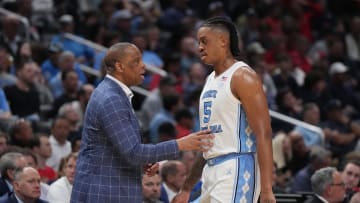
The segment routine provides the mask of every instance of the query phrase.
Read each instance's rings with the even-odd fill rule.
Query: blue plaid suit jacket
[[[71,198],[71,203],[142,203],[141,176],[142,166],[147,163],[151,163],[167,159],[175,159],[179,157],[179,150],[175,140],[160,143],[155,145],[151,144],[142,144],[139,125],[129,100],[120,86],[116,82],[106,77],[95,90],[90,98],[85,115],[84,126],[81,144]]]

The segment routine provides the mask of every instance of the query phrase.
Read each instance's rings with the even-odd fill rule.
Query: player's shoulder
[[[257,80],[259,79],[257,73],[247,64],[244,62],[240,61],[236,63],[236,70],[235,70],[233,75],[233,79],[240,80],[239,82],[243,81],[244,82],[245,82],[250,79],[250,81]]]

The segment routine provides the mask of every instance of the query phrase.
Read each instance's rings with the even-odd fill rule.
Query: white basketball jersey
[[[204,153],[204,158],[207,159],[230,153],[241,153],[256,152],[256,140],[248,123],[246,115],[240,101],[235,97],[231,91],[230,85],[233,74],[237,69],[242,68],[251,69],[248,65],[243,62],[236,62],[223,73],[215,77],[215,72],[213,71],[208,77],[200,98],[199,112],[200,118],[200,126],[202,130],[210,128],[215,136],[214,145],[208,152]]]

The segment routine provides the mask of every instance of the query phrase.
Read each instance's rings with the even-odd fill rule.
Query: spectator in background
[[[348,65],[349,61],[349,59],[346,53],[345,49],[345,45],[343,40],[343,36],[335,38],[333,42],[329,44],[329,52],[326,59],[330,65],[331,64],[336,62],[340,62],[344,64]]]
[[[78,84],[80,87],[80,84],[86,83],[86,77],[83,72],[79,67],[79,64],[75,63],[75,59],[73,53],[69,51],[64,51],[59,57],[59,65],[60,69],[58,73],[49,81],[49,85],[55,99],[56,98],[60,96],[60,95],[64,93],[65,88],[62,81],[63,75],[62,77],[62,72],[71,70],[75,71],[79,81]]]
[[[301,114],[303,107],[301,103],[301,99],[300,101],[289,88],[285,87],[285,88],[279,90],[277,95],[275,99],[276,99],[277,108],[278,112],[296,119],[300,119],[301,118]],[[274,132],[283,131],[287,133],[291,131],[294,127],[293,125],[283,121],[277,119],[273,119],[272,122],[272,128]]]
[[[161,166],[160,171],[163,182],[161,188],[161,193],[160,200],[164,202],[164,203],[168,203],[172,201],[172,200],[175,196],[180,190],[185,181],[187,174],[186,166],[180,161],[171,160],[166,162]]]
[[[300,170],[306,166],[309,162],[311,149],[305,145],[302,135],[295,131],[291,131],[288,135],[290,138],[292,153],[291,151],[292,156],[291,159],[287,165],[291,171],[292,174],[294,175]]]
[[[326,82],[327,77],[319,70],[315,70],[310,72],[305,76],[304,85],[302,86],[301,93],[301,100],[302,98],[304,104],[312,102],[316,103],[318,107],[323,107],[326,103],[327,101],[331,99],[331,96],[328,87],[327,80]]]
[[[102,24],[106,24],[106,23],[110,22],[111,17],[112,13],[116,10],[115,2],[114,2],[111,0],[102,0],[99,4],[99,16],[102,23]]]
[[[64,36],[65,33],[69,33],[73,35],[75,26],[74,25],[74,17],[68,14],[63,14],[65,15],[60,16],[59,20],[60,26],[60,32],[58,35],[54,35],[51,40],[51,43],[60,43],[62,46],[64,50],[73,52],[74,53],[76,61],[80,63],[86,63],[92,62],[88,60],[93,57],[93,50],[82,44],[73,40],[69,39]]]
[[[5,87],[4,89],[5,93],[10,105],[11,112],[15,115],[33,121],[37,121],[40,119],[39,115],[40,111],[40,103],[39,94],[36,89],[34,85],[34,79],[35,75],[36,63],[31,61],[21,61],[17,66],[16,73],[17,77],[17,81],[15,85]]]
[[[359,42],[360,30],[360,17],[358,16],[354,16],[351,18],[350,25],[350,29],[348,33],[346,34],[345,38],[346,52],[349,58],[354,61],[359,62],[360,62],[360,46]]]
[[[273,76],[273,80],[277,89],[280,90],[280,89],[289,88],[297,97],[299,94],[299,85],[296,80],[294,76],[292,74],[294,70],[294,65],[290,56],[286,53],[280,53],[276,55],[276,63],[279,69],[279,72],[274,74]]]
[[[260,35],[259,38],[259,42],[266,48],[268,48],[264,56],[266,62],[271,65],[270,72],[271,74],[274,69],[283,60],[284,60],[284,63],[289,63],[288,61],[290,57],[289,56],[287,52],[287,45],[285,36],[281,35],[276,36],[270,35],[271,30],[270,29],[269,25],[264,22],[262,22],[259,26],[259,31]],[[279,58],[279,56],[287,56],[287,58]]]
[[[183,20],[188,16],[192,14],[193,14],[193,12],[189,7],[186,0],[177,0],[173,1],[171,6],[164,10],[160,17],[159,22],[161,26],[161,28],[167,31],[169,31],[175,34],[180,31],[181,31]]]
[[[323,202],[334,203],[340,203],[343,201],[345,193],[344,186],[344,184],[341,179],[341,174],[335,168],[331,167],[327,167],[317,170],[311,177],[311,184],[312,190],[315,194],[315,196],[311,199],[306,201],[306,203],[319,203]]]
[[[281,194],[291,193],[290,190],[291,190],[290,185],[292,180],[292,176],[291,171],[287,168],[278,168],[275,166],[276,168],[275,175],[274,179],[275,178],[273,185],[273,189],[275,193],[283,193]]]
[[[184,96],[184,100],[187,104],[191,101],[189,101],[191,93],[197,89],[202,88],[205,83],[207,72],[207,71],[204,65],[198,62],[197,62],[190,64],[189,71],[188,69],[186,73],[182,73],[184,74],[183,86]]]
[[[130,42],[132,38],[132,34],[131,25],[133,16],[131,12],[127,9],[123,9],[113,12],[111,16],[109,29],[112,31],[121,33],[121,39],[120,41],[126,42]]]
[[[269,108],[274,110],[277,109],[275,99],[278,91],[276,87],[272,77],[268,72],[267,68],[268,64],[264,61],[261,59],[257,59],[255,60],[254,61],[253,68],[259,76],[261,79],[263,84],[263,88],[267,98],[267,101]]]
[[[6,15],[1,19],[2,27],[2,32],[0,32],[0,45],[4,46],[8,52],[11,56],[15,57],[17,52],[20,47],[20,45],[23,41],[22,37],[20,35],[20,31],[19,27],[20,23],[19,19],[12,15]]]
[[[46,164],[46,160],[51,157],[52,153],[52,150],[48,135],[44,133],[38,133],[33,140],[31,148],[35,154],[37,158],[37,165],[36,167],[41,177],[41,181],[45,183],[49,183],[55,180],[57,176],[55,170],[50,167]]]
[[[162,99],[164,96],[175,92],[176,79],[172,76],[167,76],[163,78],[161,78],[159,86],[156,89],[152,90],[150,94],[145,99],[143,103],[140,111],[141,115],[141,123],[144,130],[147,131],[149,130],[149,125],[151,121],[155,115],[157,113],[163,108],[163,104]]]
[[[45,106],[51,106],[54,100],[54,98],[50,89],[48,86],[47,82],[41,72],[41,70],[38,64],[37,63],[35,67],[34,65],[34,84],[36,89],[39,93],[40,106],[44,105]],[[41,114],[44,116],[41,118],[46,117],[43,115],[46,115],[45,111],[40,108]]]
[[[186,36],[182,38],[180,44],[180,56],[181,72],[182,74],[186,74],[190,71],[189,70],[194,63],[200,63],[199,55],[197,48],[196,40],[194,37],[190,36]]]
[[[11,57],[10,55],[4,46],[0,44],[0,87],[3,88],[6,86],[8,86],[16,84],[17,77],[16,79],[16,77],[9,73],[10,66],[12,65],[13,61],[11,61]]]
[[[172,75],[176,80],[176,85],[175,83],[176,92],[183,94],[182,84],[184,79],[183,73],[182,75],[181,71],[180,54],[176,52],[172,53],[168,53],[165,57],[164,55],[164,65],[163,69],[167,72],[167,75]],[[152,77],[148,88],[151,90],[159,86],[162,76],[158,74],[154,74]]]
[[[292,154],[291,137],[286,134],[282,132],[278,133],[277,133],[272,140],[273,152],[273,158],[274,162],[276,165],[277,169],[282,169],[287,168],[289,163],[292,158]]]
[[[62,44],[58,43],[50,43],[50,44],[47,49],[48,58],[41,64],[41,71],[47,82],[50,82],[53,77],[55,77],[60,70],[59,63],[59,57],[61,54],[63,50],[62,48]]]
[[[30,144],[30,142],[33,138],[33,130],[30,122],[26,120],[22,119],[17,119],[11,128],[9,133],[10,137],[9,145],[17,146],[22,147],[28,147]]]
[[[64,70],[61,74],[61,78],[62,88],[63,89],[62,94],[57,97],[56,98],[53,104],[53,107],[51,112],[50,117],[53,117],[57,115],[59,110],[62,105],[66,103],[70,103],[76,100],[77,100],[77,94],[79,85],[79,81],[77,73],[73,70],[72,69],[68,70]]]
[[[70,140],[71,144],[72,152],[79,152],[81,143],[81,138],[79,137],[74,137],[74,138]]]
[[[297,131],[303,136],[304,142],[307,147],[318,146],[325,146],[325,137],[323,137],[320,133],[322,132],[316,132],[300,126],[296,126],[294,130]],[[309,104],[305,104],[303,109],[302,114],[303,121],[312,125],[317,126],[320,124],[320,110],[318,106],[314,103],[307,103]]]
[[[69,135],[67,139],[70,141],[76,137],[82,138],[81,137],[81,127],[79,123],[79,120],[80,116],[71,103],[65,103],[59,110],[58,115],[65,118],[69,121],[70,126],[70,130]]]
[[[19,168],[14,171],[14,182],[13,180],[14,191],[13,193],[9,193],[5,195],[0,198],[0,203],[17,203],[21,201],[25,203],[48,203],[48,202],[40,199],[41,192],[40,187],[40,176],[37,171],[37,170],[31,167],[25,167],[23,168]]]
[[[319,169],[329,166],[331,162],[331,152],[327,150],[322,147],[316,146],[315,146],[311,148],[309,162],[305,167],[295,174],[295,175],[292,182],[291,190],[293,193],[300,192],[310,192],[312,191],[311,182],[311,177],[314,173],[316,171]]]
[[[120,34],[118,33],[106,30],[102,35],[100,41],[101,41],[100,44],[106,47],[109,47],[116,43],[120,42]],[[94,60],[93,64],[93,68],[97,70],[101,71],[102,68],[104,64],[103,65],[103,60],[105,56],[106,52],[107,51],[97,51],[99,52],[95,52]]]
[[[357,144],[358,137],[360,136],[360,125],[356,122],[355,122],[344,112],[344,108],[339,100],[333,99],[328,101],[323,110],[326,112],[326,119],[322,122],[321,126],[324,128],[328,128],[334,131],[334,133],[330,134],[327,138],[329,142],[329,148],[333,153],[334,157],[341,159],[345,154],[354,150]]]
[[[61,117],[57,117],[53,122],[51,129],[51,134],[49,139],[51,146],[52,150],[52,154],[50,158],[48,158],[46,164],[51,167],[56,171],[60,171],[60,167],[59,169],[61,159],[65,157],[71,153],[71,145],[69,141],[67,139],[69,135],[70,126],[69,121],[65,118]]]
[[[191,93],[188,100],[188,107],[191,112],[193,115],[194,121],[194,125],[193,130],[194,132],[200,130],[200,126],[199,111],[199,99],[202,91],[202,87],[200,88],[198,88],[191,92]]]
[[[175,126],[176,121],[175,120],[175,112],[181,107],[182,103],[181,99],[179,94],[175,93],[167,95],[166,95],[162,98],[162,102],[164,106],[157,114],[155,114],[149,125],[150,132],[149,137],[150,142],[154,143],[158,143],[159,142],[159,138],[157,133],[160,125],[165,122],[170,122]]]
[[[83,124],[83,117],[89,100],[91,95],[94,90],[94,86],[90,84],[83,84],[79,89],[77,93],[77,100],[72,101],[70,104],[74,109],[78,115],[79,117],[78,124],[80,128]]]
[[[4,132],[0,131],[0,156],[5,152],[8,147],[8,135]]]
[[[340,62],[335,62],[330,65],[329,74],[329,90],[331,94],[332,97],[338,99],[343,104],[346,109],[346,111],[356,115],[359,116],[360,106],[360,101],[354,90],[351,82],[351,78],[348,74],[349,68],[344,63]]]
[[[299,34],[294,37],[295,38],[293,44],[294,42],[294,48],[290,53],[290,55],[295,66],[301,69],[303,73],[302,72],[302,76],[305,76],[304,72],[307,73],[311,71],[312,69],[312,65],[310,60],[307,55],[310,45],[309,46],[310,43],[308,39],[306,37]],[[300,85],[304,84],[302,83],[298,84]],[[302,81],[303,83],[303,80],[300,80],[300,82]]]
[[[14,61],[27,61],[32,60],[32,50],[29,42],[21,42],[23,43],[19,44],[19,47],[16,54],[14,58]]]
[[[64,176],[52,183],[50,186],[47,197],[48,201],[52,203],[70,203],[70,199],[71,195],[75,172],[77,156],[77,153],[71,153],[65,158],[64,159],[65,164],[63,172],[64,172]]]
[[[266,51],[262,45],[259,42],[255,41],[248,44],[246,48],[247,59],[249,60],[249,64],[254,64],[259,61],[264,61],[264,55]]]
[[[341,39],[342,36],[341,33],[336,33],[335,28],[331,27],[333,28],[327,28],[321,33],[322,35],[318,40],[311,44],[311,47],[308,54],[310,58],[313,62],[314,64],[319,62],[327,58],[328,54],[329,54],[331,45],[338,39]]]
[[[163,42],[166,40],[163,36],[162,38],[162,32],[157,25],[153,23],[147,27],[145,35],[148,42],[148,49],[157,53],[161,56],[165,54],[166,52],[167,46],[166,48],[166,43]],[[148,2],[152,1],[152,3],[153,1],[156,5],[157,1],[149,0]],[[145,4],[143,0],[141,4]]]
[[[22,151],[22,153],[26,161],[26,167],[31,167],[37,170],[37,158],[33,152],[30,149],[26,148]],[[47,183],[41,182],[41,177],[40,179],[40,190],[41,192],[40,199],[45,200],[47,200],[47,194],[49,189],[49,185]],[[37,173],[39,173],[38,170]]]
[[[10,193],[14,191],[13,188],[14,174],[15,170],[26,166],[26,161],[24,157],[21,153],[15,152],[10,152],[1,156],[0,161],[0,170],[1,174],[0,183],[0,196],[2,196],[5,194]]]
[[[173,123],[171,122],[162,122],[158,127],[157,134],[158,138],[158,142],[168,141],[174,139],[176,139],[176,133],[177,135],[176,129]]]
[[[348,160],[343,164],[341,173],[342,181],[344,182],[345,186],[345,202],[349,201],[356,192],[359,192],[360,174],[360,160]]]
[[[175,117],[176,125],[175,123],[176,131],[177,131],[176,138],[180,138],[185,136],[191,133],[193,129],[194,125],[194,120],[192,112],[187,108],[181,108],[175,112]]]
[[[35,154],[28,148],[22,148],[25,149],[21,152],[24,157],[26,161],[26,166],[29,166],[36,169],[37,164],[37,160]]]
[[[145,34],[138,34],[132,36],[132,43],[136,45],[140,50],[142,53],[142,58],[145,64],[148,64],[156,67],[157,68],[162,69],[164,64],[164,63],[160,56],[154,51],[148,49],[148,42],[145,36]],[[145,81],[143,82],[147,83],[150,81]]]
[[[14,117],[12,115],[7,99],[5,94],[3,90],[4,89],[0,89],[0,128],[4,130],[7,130],[9,123]]]
[[[143,199],[143,203],[163,203],[163,202],[159,200],[160,194],[161,182],[162,184],[161,176],[158,174],[153,175],[155,176],[148,176],[147,174],[143,174],[142,177],[142,187]]]
[[[223,3],[220,1],[213,1],[213,2],[209,4],[208,9],[208,13],[207,18],[209,18],[217,16],[227,16]]]

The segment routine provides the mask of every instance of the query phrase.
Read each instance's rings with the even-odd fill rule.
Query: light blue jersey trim
[[[238,171],[236,178],[235,197],[233,198],[234,202],[234,203],[245,202],[253,203],[254,202],[255,190],[256,183],[255,176],[256,175],[255,168],[256,164],[255,163],[255,158],[254,154],[247,154],[238,158],[236,163],[237,165],[237,173]]]
[[[249,131],[250,129],[247,119],[244,109],[240,107],[240,133],[239,133],[241,148],[240,146],[241,151],[239,152],[256,152],[256,139],[254,134],[252,131]],[[248,137],[247,133],[248,133],[250,132],[250,134]]]
[[[238,118],[237,121],[237,126],[238,142],[238,152],[241,152],[241,116],[242,118],[241,109],[241,104],[238,104],[237,117]]]

